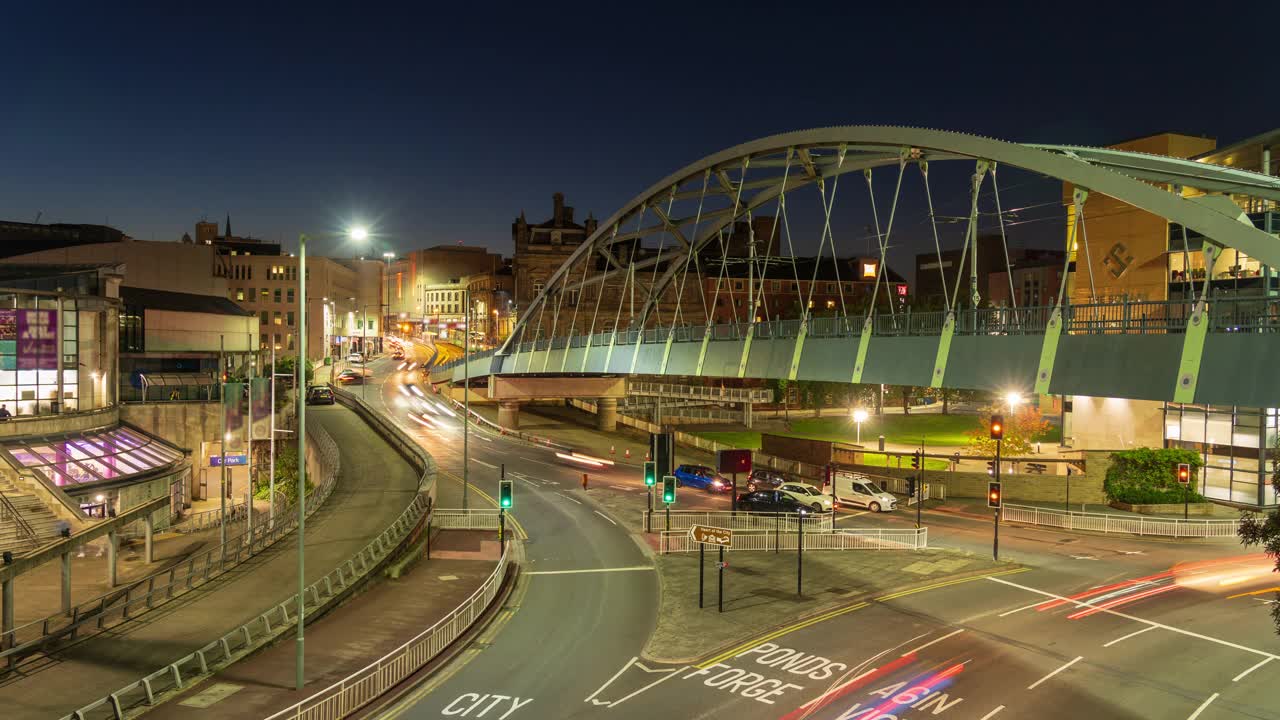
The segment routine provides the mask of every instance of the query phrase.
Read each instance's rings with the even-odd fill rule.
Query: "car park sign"
[[[710,526],[694,525],[689,529],[689,535],[694,542],[700,543],[706,545],[714,545],[722,547],[732,547],[733,530],[729,529]]]

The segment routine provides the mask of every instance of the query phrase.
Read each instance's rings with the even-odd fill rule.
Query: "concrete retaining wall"
[[[121,406],[120,419],[135,425],[182,448],[198,453],[203,441],[218,441],[221,419],[219,414],[220,402],[163,402],[129,403]]]
[[[1003,499],[1012,502],[1066,502],[1068,476],[1025,474],[1001,474]],[[1085,452],[1086,473],[1069,475],[1071,503],[1105,504],[1106,498],[1102,483],[1109,463],[1109,453]],[[926,471],[926,481],[942,483],[946,486],[947,497],[981,498],[986,496],[988,483],[992,478],[984,472],[951,471]],[[841,465],[848,469],[869,474],[904,478],[918,473],[913,469],[862,465]]]

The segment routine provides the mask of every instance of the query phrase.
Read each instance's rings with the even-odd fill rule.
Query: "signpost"
[[[733,530],[711,526],[693,525],[689,531],[690,539],[699,544],[699,607],[703,608],[704,594],[704,569],[705,547],[709,545],[715,545],[719,547],[718,572],[718,612],[723,612],[723,572],[727,564],[724,559],[725,547],[732,547]]]
[[[752,467],[752,451],[748,449],[721,449],[716,452],[717,471],[722,474],[730,474],[732,479],[731,510],[736,512],[738,491],[737,482],[737,476],[739,472],[750,474]]]

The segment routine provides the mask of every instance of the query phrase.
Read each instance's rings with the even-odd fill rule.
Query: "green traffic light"
[[[501,509],[510,509],[513,505],[513,482],[509,480],[503,480],[500,482],[499,505]]]
[[[665,504],[674,504],[676,497],[676,480],[674,476],[664,476],[663,481],[662,499]]]

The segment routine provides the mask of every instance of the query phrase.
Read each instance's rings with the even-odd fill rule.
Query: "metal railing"
[[[497,530],[499,526],[499,509],[450,509],[436,508],[431,515],[431,522],[434,527],[445,529],[480,530]]]
[[[313,720],[332,720],[348,716],[382,695],[431,661],[466,631],[483,614],[498,595],[508,568],[510,547],[500,557],[495,570],[471,596],[448,615],[410,640],[373,663],[304,700],[270,716],[266,720],[282,720],[286,718]]]
[[[28,543],[33,545],[38,542],[38,535],[28,522],[23,518],[21,514],[11,503],[4,493],[0,492],[0,520],[11,524],[15,528],[14,541],[20,541],[24,539]],[[0,647],[4,646],[1,642]]]
[[[840,529],[829,532],[804,532],[803,537],[803,547],[804,551],[842,550],[919,550],[928,548],[928,528],[923,527],[909,529],[853,528]],[[732,544],[726,551],[768,551],[797,550],[801,541],[800,533],[766,530],[734,530]],[[686,531],[661,532],[659,539],[659,554],[691,552],[698,550],[698,543],[694,542]]]
[[[690,385],[667,383],[643,382],[630,382],[627,386],[628,394],[632,396],[653,396],[728,402],[770,403],[773,399],[773,391],[769,388],[742,388]]]
[[[1005,503],[1001,513],[1002,521],[1037,525],[1072,530],[1083,530],[1096,532],[1186,538],[1236,537],[1239,525],[1239,519],[1186,519],[1136,515],[1130,516],[1107,513],[1095,513],[1059,510]]]
[[[670,511],[670,526],[667,525],[667,513],[660,510],[651,511],[644,510],[641,515],[641,526],[650,532],[671,531],[686,531],[694,525],[703,525],[738,530],[776,530],[795,532],[798,524],[802,524],[808,532],[830,531],[834,529],[835,513],[818,513],[802,516],[792,513],[778,513],[743,511]]]
[[[288,513],[273,525],[266,523],[228,538],[226,544],[211,548],[167,569],[154,573],[74,606],[69,613],[58,613],[21,625],[0,636],[0,658],[12,667],[19,658],[40,651],[62,639],[75,640],[106,630],[200,587],[270,546],[293,530],[297,522],[296,513]],[[340,468],[337,445],[319,426],[307,429],[319,459],[321,482],[314,487],[309,497],[308,515],[314,513],[330,496]]]

